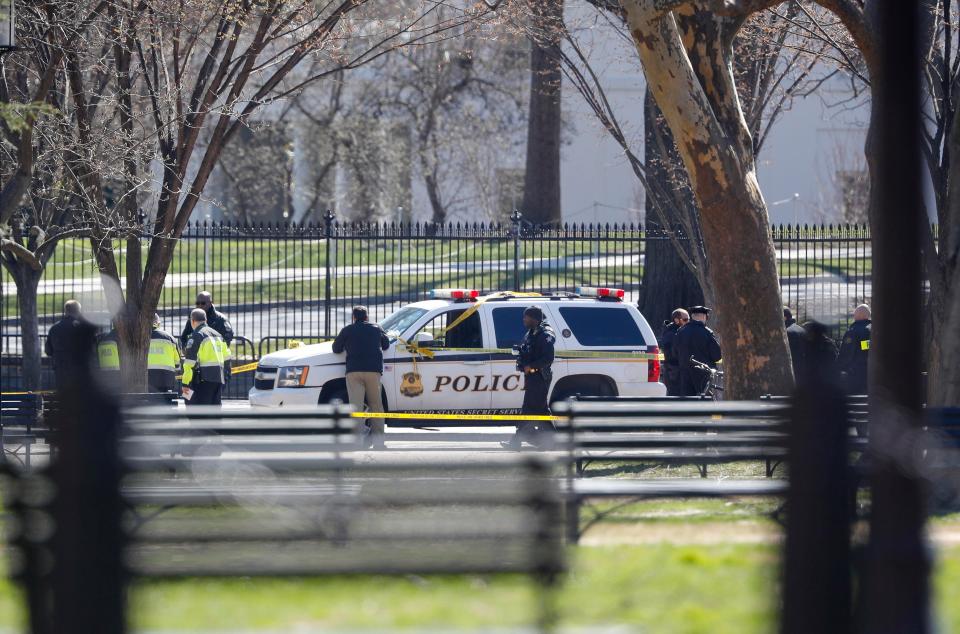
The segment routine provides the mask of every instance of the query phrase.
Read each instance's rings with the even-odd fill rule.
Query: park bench
[[[584,478],[585,466],[594,461],[627,462],[666,462],[698,464],[758,459],[781,461],[786,456],[787,442],[784,423],[789,409],[785,403],[757,402],[719,402],[694,399],[647,400],[629,399],[570,401],[557,405],[554,411],[566,417],[557,422],[558,440],[566,450],[567,474],[565,491],[567,498],[567,538],[575,543],[585,530],[619,508],[615,506],[602,511],[593,508],[593,515],[585,525],[581,525],[581,510],[593,499],[620,499],[627,505],[641,499],[664,498],[752,496],[783,496],[788,488],[785,480],[771,478],[740,480]],[[768,462],[767,475],[772,476],[773,467]]]
[[[786,455],[784,424],[787,406],[785,402],[758,402],[745,407],[743,403],[732,404],[692,397],[582,397],[575,400],[579,413],[573,419],[559,422],[560,439],[565,443],[578,476],[591,464],[597,462],[684,464],[697,466],[702,478],[708,477],[708,465],[751,460],[764,461],[766,476],[771,477]]]
[[[531,456],[517,455],[493,463],[430,462],[411,464],[353,458],[350,454],[358,448],[348,407],[334,406],[301,410],[224,410],[201,408],[173,412],[151,408],[130,410],[121,445],[129,471],[121,487],[123,504],[128,508],[126,560],[132,573],[139,577],[222,576],[315,576],[357,574],[470,574],[509,573],[530,575],[549,600],[564,566],[562,502],[548,464]],[[539,623],[545,631],[554,619],[550,600],[544,601]],[[216,456],[193,451],[216,442],[224,451]]]
[[[24,393],[22,394],[3,394],[0,398],[0,449],[5,460],[11,459],[16,461],[22,466],[29,469],[31,465],[31,456],[32,446],[44,439],[47,431],[43,424],[42,414],[44,401],[43,395],[33,393]]]

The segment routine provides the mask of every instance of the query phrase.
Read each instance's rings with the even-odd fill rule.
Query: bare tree
[[[77,118],[79,146],[93,149],[77,160],[76,176],[93,217],[110,220],[91,225],[91,243],[121,342],[121,361],[128,369],[129,389],[143,389],[151,320],[178,240],[201,197],[226,145],[267,105],[297,93],[306,86],[344,70],[358,67],[396,48],[421,42],[487,13],[487,8],[468,6],[443,23],[421,28],[421,23],[437,6],[429,2],[380,3],[373,0],[346,0],[318,5],[311,1],[186,0],[178,3],[146,0],[107,3],[109,28],[87,39],[88,49],[81,54],[65,53],[66,73]],[[117,223],[137,220],[139,203],[151,206],[144,231],[151,237],[145,246],[138,231],[124,233],[125,285],[120,285],[121,269],[114,246]],[[100,145],[95,129],[113,127],[126,150],[120,162],[92,154]],[[102,205],[106,168],[110,166],[121,186],[115,211],[105,215]],[[107,87],[85,62],[100,52],[113,63]],[[91,105],[107,93],[113,106],[109,114],[91,112]],[[140,185],[145,176],[157,179],[152,199]],[[304,62],[321,59],[319,67]]]

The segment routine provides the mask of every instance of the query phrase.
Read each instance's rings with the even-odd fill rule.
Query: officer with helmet
[[[554,347],[556,336],[550,325],[545,322],[543,311],[538,306],[530,306],[523,312],[523,322],[526,332],[521,342],[516,348],[518,352],[517,368],[525,377],[524,395],[521,412],[524,415],[549,415],[548,397],[552,376],[552,364],[554,360]],[[505,449],[520,450],[524,441],[538,447],[547,441],[545,436],[553,431],[554,427],[550,421],[525,421],[520,423],[514,436],[501,444]]]
[[[189,405],[220,405],[222,388],[225,383],[225,363],[230,355],[229,348],[220,334],[206,323],[207,314],[202,308],[196,308],[190,313],[191,329],[184,352],[183,395]]]

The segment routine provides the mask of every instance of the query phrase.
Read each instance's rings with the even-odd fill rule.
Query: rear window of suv
[[[640,347],[646,345],[643,336],[634,318],[626,308],[608,308],[581,306],[566,306],[559,309],[561,315],[571,330],[578,343],[583,346],[598,347],[631,346]]]
[[[522,319],[525,306],[518,306],[514,307],[501,307],[495,308],[492,312],[497,348],[509,348],[520,343],[526,331]]]

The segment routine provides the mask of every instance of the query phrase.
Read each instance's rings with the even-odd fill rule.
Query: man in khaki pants
[[[367,309],[362,306],[355,306],[352,313],[353,323],[343,328],[334,341],[332,348],[334,353],[346,352],[346,382],[350,403],[359,411],[363,411],[365,403],[369,406],[368,411],[372,413],[383,413],[381,393],[381,377],[383,370],[383,351],[389,349],[389,338],[378,325],[369,323]],[[370,418],[364,427],[368,427],[369,433],[363,434],[364,448],[384,449],[384,422],[382,418]]]

